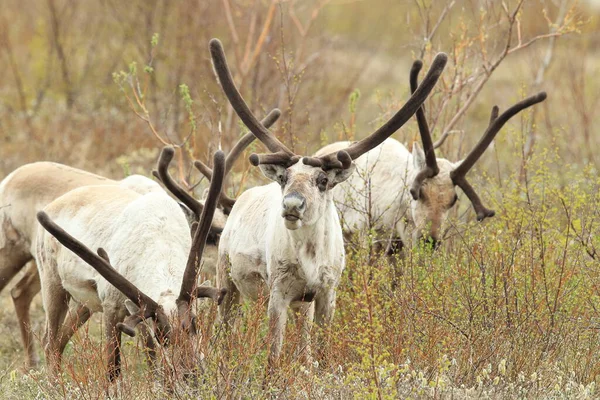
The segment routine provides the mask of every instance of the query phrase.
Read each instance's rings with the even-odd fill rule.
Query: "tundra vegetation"
[[[0,398],[105,398],[107,391],[116,398],[278,397],[289,398],[594,398],[600,374],[600,183],[597,154],[600,95],[599,11],[594,1],[548,0],[349,1],[329,0],[253,2],[228,0],[199,2],[156,0],[81,2],[66,0],[4,0],[0,14],[0,171],[3,178],[23,164],[43,160],[55,161],[117,180],[132,174],[150,175],[163,145],[175,146],[172,176],[197,199],[208,185],[192,166],[197,158],[209,165],[216,148],[231,149],[244,130],[214,76],[207,45],[212,36],[222,39],[235,81],[254,114],[262,117],[277,106],[283,114],[271,130],[294,154],[310,155],[329,142],[363,139],[400,109],[410,94],[407,72],[415,59],[422,59],[426,72],[439,51],[449,54],[447,66],[424,109],[433,140],[446,139],[436,150],[436,157],[459,161],[474,147],[489,123],[489,112],[495,104],[502,110],[542,90],[548,93],[547,100],[511,118],[467,177],[495,216],[478,223],[469,199],[457,188],[458,199],[442,229],[438,250],[416,245],[397,260],[383,255],[375,231],[346,241],[346,265],[337,288],[336,312],[330,325],[313,325],[311,335],[324,343],[320,359],[307,363],[300,356],[302,326],[289,317],[277,368],[265,379],[269,351],[267,297],[243,305],[235,326],[227,335],[216,321],[216,306],[198,307],[197,334],[188,338],[199,368],[192,376],[170,367],[175,346],[157,347],[156,366],[147,364],[145,344],[138,336],[123,338],[122,376],[115,385],[107,382],[102,319],[96,315],[75,334],[63,353],[62,372],[54,379],[44,367],[29,372],[9,289],[22,277],[18,274],[0,294]],[[247,154],[234,166],[226,178],[225,193],[234,200],[246,189],[267,183],[247,161]],[[421,137],[414,118],[392,136],[411,150]],[[35,341],[43,340],[44,313],[39,295],[33,302],[31,320]],[[265,152],[258,141],[250,146],[251,152]]]

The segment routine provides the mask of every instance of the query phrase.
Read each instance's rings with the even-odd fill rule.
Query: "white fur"
[[[228,288],[229,293],[221,308],[221,316],[227,320],[230,306],[237,301],[238,291],[244,298],[256,300],[261,293],[270,297],[268,309],[271,331],[271,358],[277,357],[280,353],[287,315],[288,306],[302,310],[309,315],[305,319],[309,324],[315,310],[317,323],[324,324],[332,318],[335,306],[335,292],[345,265],[345,257],[342,232],[333,201],[331,190],[320,191],[315,184],[318,175],[324,173],[318,168],[310,167],[299,162],[287,169],[287,184],[282,188],[278,182],[250,189],[240,196],[232,210],[221,238],[217,274],[220,285]],[[302,195],[306,201],[306,209],[299,221],[288,221],[282,215],[285,196],[291,193]],[[280,175],[286,173],[281,167],[263,166],[263,173],[276,181]],[[330,181],[346,179],[351,170],[343,174],[332,171],[328,174]],[[298,301],[306,294],[314,293],[314,304]],[[293,207],[302,203],[292,197],[288,203]],[[305,335],[309,331],[305,325]]]
[[[143,195],[117,185],[109,186],[90,186],[74,189],[50,203],[44,210],[54,222],[93,251],[101,247],[106,251],[114,268],[130,282],[160,305],[168,317],[176,317],[177,301],[191,245],[191,240],[188,222],[179,204],[163,191],[151,192]],[[54,370],[60,367],[60,359],[64,346],[76,328],[71,329],[69,320],[65,321],[66,312],[65,306],[71,299],[86,312],[86,319],[95,312],[103,312],[106,342],[110,344],[109,369],[111,375],[119,371],[111,369],[119,365],[117,354],[121,335],[116,329],[117,324],[123,321],[129,309],[125,295],[100,276],[98,272],[79,257],[59,243],[56,238],[40,226],[34,244],[36,250],[35,257],[40,276],[42,296],[46,317],[46,331],[45,338],[47,363]]]
[[[412,154],[399,141],[389,138],[380,145],[355,160],[357,171],[350,179],[333,189],[334,200],[342,218],[342,226],[346,233],[365,232],[371,229],[378,231],[392,231],[406,245],[415,245],[422,236],[438,239],[441,234],[441,228],[456,195],[455,187],[450,177],[450,172],[460,164],[437,158],[440,173],[434,178],[425,180],[422,188],[424,199],[413,200],[409,190],[415,177],[425,163],[425,159],[422,149],[415,143]],[[348,147],[351,142],[337,142],[323,148],[315,155],[323,155]]]
[[[76,189],[60,197],[45,208],[51,219],[73,236],[94,251],[100,247],[106,250],[114,268],[143,292],[158,302],[168,312],[175,309],[174,298],[166,295],[178,295],[191,243],[191,239],[187,222],[179,205],[164,192],[155,192],[142,195],[127,189],[116,187],[89,186]],[[79,257],[58,243],[56,239],[44,229],[38,229],[36,258],[41,275],[43,292],[45,276],[57,274],[63,287],[72,295],[73,299],[94,311],[102,311],[103,305],[109,303],[119,308],[125,316],[124,301],[125,297]],[[97,286],[96,291],[87,283],[95,279]],[[90,200],[83,205],[81,199]]]
[[[51,202],[67,192],[80,187],[92,185],[118,185],[141,194],[156,192],[165,193],[160,185],[148,178],[138,175],[132,175],[120,181],[113,180],[61,164],[50,162],[36,162],[20,167],[7,176],[0,184],[0,292],[34,255],[36,250],[32,246],[39,224],[36,219],[36,214]],[[33,339],[29,319],[29,309],[32,298],[40,291],[37,269],[34,265],[27,268],[25,276],[18,282],[11,292],[22,332],[24,345],[27,350],[30,367],[35,367],[39,361],[33,346]],[[205,272],[215,274],[216,257],[217,250],[215,245],[207,245],[202,263]],[[223,227],[226,218],[221,211],[217,210],[212,224]]]

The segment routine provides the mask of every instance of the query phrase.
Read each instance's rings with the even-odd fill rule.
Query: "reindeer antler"
[[[172,146],[165,146],[162,150],[159,158],[157,172],[159,179],[168,190],[184,204],[193,211],[197,218],[203,212],[203,205],[193,197],[174,180],[168,172],[168,168],[173,158],[175,150]]]
[[[459,186],[467,196],[472,203],[477,215],[477,220],[480,221],[484,219],[495,215],[494,211],[486,208],[473,188],[466,179],[465,176],[487,149],[496,135],[509,120],[521,111],[545,100],[547,96],[545,92],[540,92],[514,105],[498,116],[499,109],[494,105],[488,127],[480,140],[459,166],[451,172],[450,176],[455,185]]]
[[[305,164],[326,169],[337,168],[342,164],[344,166],[380,144],[404,125],[420,108],[433,89],[439,78],[447,62],[447,55],[444,53],[438,53],[434,59],[430,69],[421,84],[417,88],[413,89],[411,97],[404,105],[393,117],[377,130],[370,135],[358,142],[352,144],[347,148],[338,152],[318,157],[304,157],[303,161]],[[416,72],[417,75],[422,65],[421,63]]]
[[[213,162],[214,168],[208,194],[204,206],[197,228],[195,231],[182,282],[180,293],[177,299],[178,308],[183,321],[184,328],[191,328],[192,332],[195,328],[194,317],[189,310],[189,306],[194,298],[199,297],[210,297],[218,303],[221,302],[226,292],[226,289],[219,289],[204,286],[196,287],[198,271],[206,242],[222,188],[225,171],[225,157],[223,151],[217,151],[214,155]]]
[[[407,122],[425,100],[435,85],[441,74],[447,61],[447,57],[443,52],[436,56],[431,68],[422,84],[403,107],[384,125],[372,134],[347,148],[338,152],[319,157],[303,157],[304,164],[322,168],[326,170],[336,168],[349,168],[352,161],[381,143]],[[256,166],[260,164],[278,164],[288,167],[296,163],[300,157],[292,152],[284,145],[266,128],[262,125],[252,113],[234,83],[226,59],[221,42],[217,39],[212,39],[209,45],[215,71],[223,90],[239,117],[250,130],[271,152],[270,154],[254,154],[250,156],[250,162]]]
[[[224,175],[226,177],[239,157],[244,151],[256,138],[251,131],[240,138],[228,154],[225,160],[225,168]],[[279,118],[281,114],[280,109],[274,108],[260,123],[267,128],[271,127]],[[199,160],[194,160],[194,166],[211,182],[213,172],[211,168]],[[225,194],[221,192],[219,200],[225,211],[225,214],[228,214],[227,209],[229,212],[235,203],[235,199],[230,198]]]
[[[43,210],[37,214],[38,222],[63,245],[73,252],[93,268],[111,284],[139,307],[140,311],[128,317],[124,322],[116,325],[122,332],[131,336],[135,335],[135,326],[147,318],[151,318],[156,321],[159,339],[163,343],[167,344],[171,330],[171,326],[165,313],[158,303],[144,293],[111,266],[108,254],[101,247],[96,254],[51,220]],[[197,269],[200,263],[207,236],[211,225],[222,184],[224,167],[224,152],[218,151],[215,155],[215,170],[206,203],[202,209],[198,229],[196,229],[182,282],[180,295],[177,300],[179,312],[185,328],[194,327],[193,318],[190,322],[189,305],[194,297],[209,297],[218,302],[222,301],[225,292],[216,288],[203,286],[193,290],[196,281]],[[159,173],[165,185],[170,185],[171,177],[165,172],[172,157],[173,152],[166,148],[162,152],[159,167]]]
[[[272,154],[262,155],[252,154],[249,161],[255,166],[259,164],[281,164],[288,167],[296,163],[301,158],[291,151],[282,143],[262,124],[258,120],[251,111],[235,85],[229,69],[221,42],[217,39],[212,39],[209,44],[214,69],[223,90],[237,115],[253,134],[257,138],[272,152]]]
[[[134,334],[133,327],[146,318],[150,318],[163,321],[167,318],[162,309],[154,300],[145,294],[117,271],[110,263],[107,253],[100,247],[97,254],[80,242],[51,220],[49,216],[44,211],[40,211],[37,215],[38,220],[42,226],[64,246],[70,250],[96,270],[99,274],[140,308],[140,313],[127,319],[124,325],[118,325],[118,328],[124,333],[130,335]],[[167,324],[161,331],[162,341],[165,341],[169,334],[170,328]]]
[[[416,115],[417,121],[425,155],[426,163],[425,167],[420,171],[417,174],[411,186],[410,192],[414,200],[419,199],[421,185],[425,179],[435,177],[439,172],[434,147],[425,114],[423,105],[417,110]],[[410,81],[411,93],[413,93],[417,90],[418,84],[418,75],[423,65],[422,61],[416,60],[413,64],[410,74]]]

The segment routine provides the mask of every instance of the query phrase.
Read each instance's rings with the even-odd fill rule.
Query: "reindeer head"
[[[546,99],[546,92],[541,92],[522,101],[512,106],[499,116],[499,110],[497,106],[493,107],[488,127],[479,142],[464,160],[454,163],[444,159],[437,159],[434,150],[443,140],[433,145],[423,106],[416,113],[417,120],[424,151],[416,143],[412,150],[413,166],[417,172],[413,179],[410,192],[412,198],[411,209],[411,215],[416,228],[413,239],[415,245],[420,238],[430,242],[435,248],[439,243],[441,226],[449,211],[457,201],[456,187],[459,186],[472,203],[479,221],[495,215],[494,211],[486,208],[473,188],[465,178],[466,174],[478,160],[507,121],[521,111]],[[418,60],[412,66],[410,77],[411,91],[415,91],[418,84],[418,75],[422,67],[422,62]]]
[[[220,150],[214,156],[215,171],[206,201],[201,211],[199,221],[194,223],[192,230],[194,233],[191,247],[182,281],[179,295],[165,293],[155,300],[149,297],[113,268],[107,253],[101,247],[95,253],[54,223],[44,211],[40,211],[37,216],[40,224],[62,244],[91,266],[110,283],[127,297],[126,306],[130,313],[123,323],[117,325],[118,329],[130,336],[135,336],[135,327],[144,320],[151,320],[154,324],[155,335],[159,342],[165,345],[169,343],[173,330],[195,333],[195,317],[191,311],[191,305],[194,298],[209,297],[220,303],[225,295],[225,290],[207,286],[196,286],[199,267],[222,185],[224,173],[225,157]],[[174,184],[170,176],[165,172],[173,155],[173,148],[167,147],[162,151],[159,163],[159,172],[163,172],[160,180]],[[173,329],[174,317],[180,324]],[[176,183],[178,190],[182,190]]]
[[[250,162],[255,166],[259,166],[266,177],[280,184],[282,191],[282,204],[281,215],[287,228],[293,230],[312,224],[324,213],[325,208],[332,197],[330,189],[350,176],[355,167],[352,161],[381,143],[409,120],[430,93],[442,72],[448,57],[442,53],[439,53],[425,79],[408,101],[389,121],[371,135],[341,151],[319,157],[302,157],[293,153],[270,132],[252,113],[235,85],[229,69],[221,42],[217,39],[211,39],[210,48],[214,68],[224,92],[236,113],[253,134],[267,147],[270,153],[250,155]]]

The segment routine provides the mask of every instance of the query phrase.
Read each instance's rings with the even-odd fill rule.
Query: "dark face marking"
[[[448,208],[449,209],[450,209],[455,205],[458,200],[458,196],[459,195],[455,194],[451,203]]]
[[[306,251],[309,257],[311,258],[315,258],[316,256],[316,247],[314,243],[309,241],[306,246]]]
[[[316,184],[320,191],[323,192],[328,189],[329,180],[327,176],[324,172],[319,172],[316,179]]]

